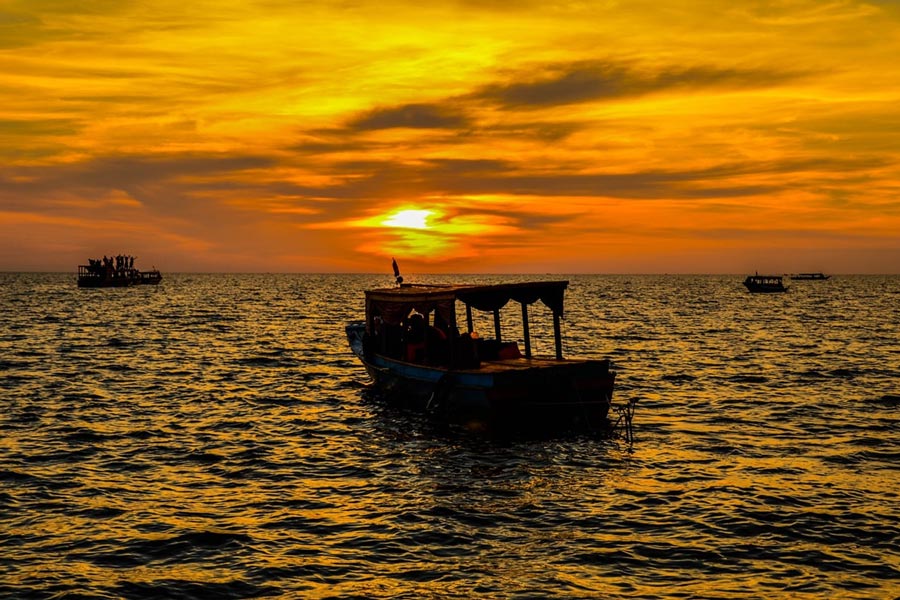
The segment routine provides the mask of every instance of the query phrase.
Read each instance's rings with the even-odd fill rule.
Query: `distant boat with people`
[[[349,323],[345,329],[352,352],[361,360],[379,391],[386,397],[407,408],[423,412],[439,420],[471,428],[474,424],[485,429],[574,427],[595,430],[607,428],[615,378],[608,359],[564,359],[560,324],[567,281],[541,281],[487,285],[423,285],[403,283],[395,266],[398,287],[365,290],[366,320]],[[538,356],[532,352],[528,305],[541,301],[552,313],[555,356]],[[520,304],[523,348],[515,341],[505,339],[501,330],[500,309],[510,303]],[[483,338],[474,330],[473,309],[493,314],[493,338]],[[465,333],[460,333],[457,327],[457,302],[465,308]],[[634,403],[618,410],[625,419],[627,437]]]
[[[825,274],[821,272],[817,272],[813,273],[803,273],[793,274],[790,276],[791,280],[802,280],[819,281],[823,281],[828,279],[832,276]]]
[[[785,292],[789,289],[783,284],[783,276],[779,275],[760,275],[757,273],[753,275],[747,276],[743,283],[747,288],[750,293],[780,293]]]
[[[135,257],[128,255],[119,255],[109,257],[105,256],[101,259],[89,259],[89,265],[79,265],[77,283],[79,287],[91,288],[128,287],[134,285],[158,285],[162,279],[161,273],[156,268],[146,271],[142,271],[134,267]]]

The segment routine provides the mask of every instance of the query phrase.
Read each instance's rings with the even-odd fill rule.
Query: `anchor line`
[[[448,394],[450,389],[450,385],[453,375],[452,373],[448,371],[441,376],[436,383],[428,400],[425,407],[426,411],[431,412],[435,412],[442,407],[443,402]]]
[[[619,416],[614,426],[614,428],[618,429],[621,422],[623,427],[626,441],[632,443],[634,442],[633,419],[637,399],[632,398],[624,405],[617,405],[614,407]]]

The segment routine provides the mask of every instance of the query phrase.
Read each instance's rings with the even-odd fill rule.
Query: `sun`
[[[412,229],[429,229],[428,219],[434,212],[430,210],[405,209],[389,215],[385,220],[381,221],[381,225],[385,226]]]

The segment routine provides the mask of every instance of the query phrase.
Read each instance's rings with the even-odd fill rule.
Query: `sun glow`
[[[424,210],[408,209],[406,210],[401,210],[391,215],[380,223],[385,226],[412,229],[429,229],[428,219],[434,212],[430,210]]]

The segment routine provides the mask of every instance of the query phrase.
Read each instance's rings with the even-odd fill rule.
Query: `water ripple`
[[[68,274],[0,274],[0,401],[0,549],[0,596],[15,598],[406,598],[533,597],[750,598],[797,597],[892,598],[900,596],[898,493],[900,376],[900,277],[846,277],[795,286],[789,294],[765,298],[745,294],[737,277],[571,276],[565,323],[566,353],[611,358],[619,374],[617,398],[638,400],[636,444],[582,435],[496,439],[445,429],[381,403],[346,347],[341,327],[363,311],[362,289],[391,283],[380,276],[270,275],[171,275],[156,289],[78,290]],[[535,352],[554,352],[546,311],[533,307]],[[503,320],[515,331],[520,314],[504,310]],[[490,330],[490,316],[478,315],[475,326]],[[468,277],[473,284],[496,281],[491,277]]]

